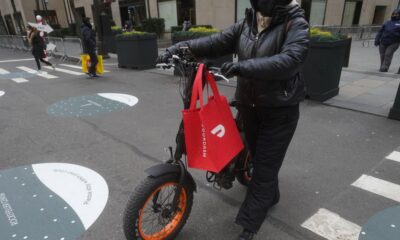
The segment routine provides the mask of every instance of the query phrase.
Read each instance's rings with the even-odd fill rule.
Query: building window
[[[165,29],[168,30],[172,27],[170,26],[177,26],[178,24],[177,11],[177,1],[175,0],[159,0],[158,3],[158,7],[159,17],[164,19],[165,21]]]
[[[362,0],[346,0],[345,3],[343,15],[342,24],[343,26],[347,26],[358,25],[359,23],[362,6]]]
[[[195,0],[178,0],[177,3],[177,11],[178,21],[178,25],[182,25],[186,18],[188,20],[194,25],[196,21],[195,4]]]
[[[387,9],[387,6],[376,6],[375,9],[374,15],[372,23],[374,25],[382,25],[385,21],[385,17]]]
[[[327,0],[303,0],[301,1],[302,7],[306,13],[306,19],[309,21],[310,25],[322,25],[324,24],[326,8],[326,4]]]
[[[236,22],[240,21],[240,20],[245,18],[245,12],[246,8],[252,8],[249,0],[236,0]]]

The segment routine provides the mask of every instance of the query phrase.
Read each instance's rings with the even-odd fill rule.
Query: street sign
[[[28,22],[29,25],[35,28],[39,31],[42,32],[51,33],[53,30],[50,26],[46,24],[46,25],[34,23]]]

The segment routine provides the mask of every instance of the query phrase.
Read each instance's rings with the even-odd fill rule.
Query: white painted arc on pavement
[[[28,82],[30,81],[24,78],[12,78],[11,80],[17,83],[21,83]]]
[[[352,186],[359,188],[384,197],[393,200],[397,202],[400,202],[400,185],[370,176],[366,175],[362,175],[359,179],[352,184]]]
[[[61,72],[77,76],[84,75],[84,73],[73,71],[67,69],[59,68],[55,68],[55,71]],[[52,69],[52,68],[48,66],[44,66],[44,68],[51,69]]]
[[[4,75],[5,74],[9,74],[10,72],[2,68],[0,68],[0,74]]]
[[[60,64],[58,65],[63,66],[73,68],[82,70],[82,66],[73,65],[69,64]],[[106,73],[110,72],[111,71],[105,70],[103,71]]]
[[[320,208],[317,213],[304,222],[301,226],[328,240],[336,240],[340,239],[351,240],[358,240],[361,230],[360,226],[345,219],[341,217],[341,216],[326,209]]]
[[[400,162],[400,152],[396,151],[393,152],[389,155],[385,158],[393,161]]]
[[[27,73],[35,74],[41,77],[48,79],[54,79],[59,77],[46,73],[48,72],[41,73],[37,73],[39,72],[35,70],[27,67],[22,66],[18,66],[17,68],[24,71],[29,72]]]
[[[4,91],[0,91],[0,97],[4,95],[6,93]]]

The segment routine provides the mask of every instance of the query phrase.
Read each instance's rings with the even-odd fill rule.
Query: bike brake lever
[[[221,74],[210,71],[210,73],[211,73],[215,76],[220,78],[224,80],[228,83],[231,81],[223,75]]]

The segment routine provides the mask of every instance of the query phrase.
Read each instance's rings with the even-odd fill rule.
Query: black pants
[[[299,105],[291,107],[273,108],[257,107],[253,108],[249,107],[242,107],[241,112],[244,122],[246,137],[254,163],[254,168],[252,178],[248,188],[246,197],[240,209],[236,219],[236,223],[249,230],[257,233],[260,228],[267,215],[268,211],[279,194],[278,174],[290,143],[296,129],[299,117]]]
[[[380,56],[381,60],[381,65],[380,69],[383,70],[388,70],[391,64],[393,56],[396,51],[399,47],[399,43],[393,43],[395,44],[387,45],[382,45],[382,43],[379,47]]]
[[[41,70],[41,66],[40,62],[42,62],[49,66],[51,66],[53,65],[49,62],[41,58],[37,57],[35,57],[35,62],[36,60],[38,70]]]
[[[94,74],[96,74],[96,68],[98,61],[97,56],[95,52],[91,52],[89,53],[88,53],[90,57],[90,64],[91,62],[89,69],[89,73]]]

